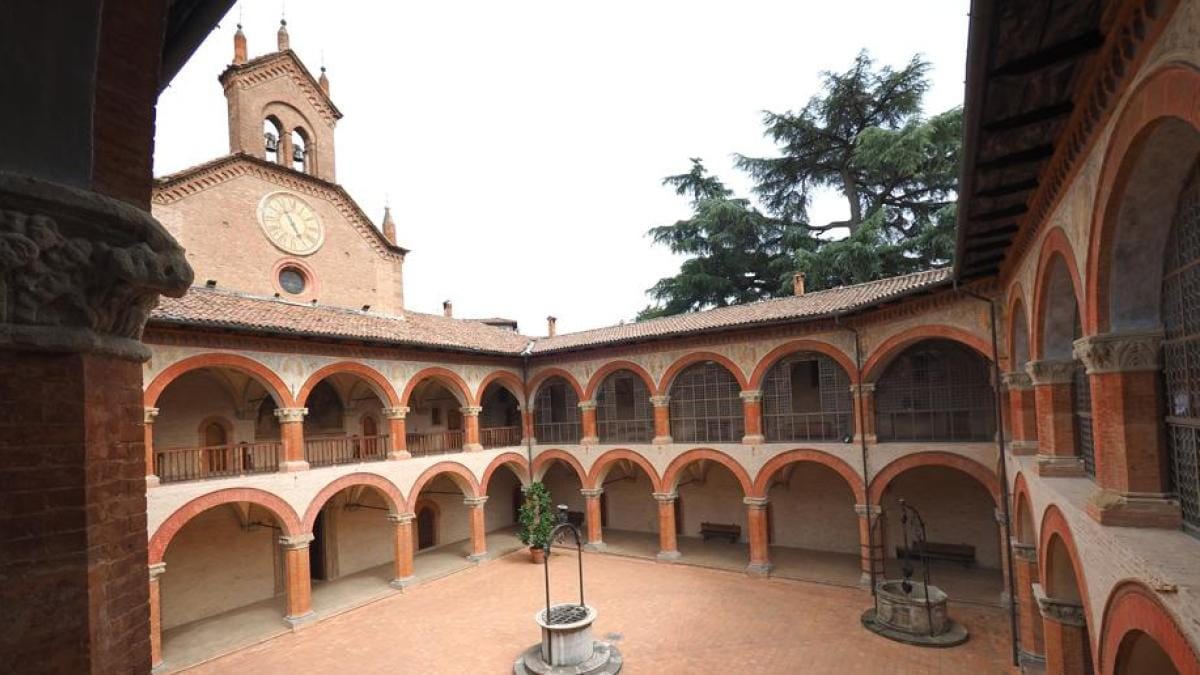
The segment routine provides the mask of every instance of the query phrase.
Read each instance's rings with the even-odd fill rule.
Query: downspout
[[[533,430],[525,430],[525,413],[532,415],[529,406],[529,393],[528,384],[529,364],[530,358],[535,341],[530,340],[520,354],[522,358],[522,372],[523,406],[521,424],[525,437],[527,456],[527,468],[529,484],[532,484],[534,478],[533,474],[532,435],[524,432]]]
[[[870,578],[870,591],[878,609],[878,600],[876,592],[876,576],[873,559],[874,549],[874,528],[872,518],[872,506],[870,496],[870,485],[868,465],[868,450],[866,436],[867,422],[865,418],[865,407],[862,377],[861,347],[859,333],[853,326],[840,324],[840,316],[834,316],[835,324],[854,334],[857,393],[856,404],[858,412],[861,460],[867,522],[868,554],[868,570]]]
[[[997,314],[995,301],[991,299],[959,286],[956,278],[954,284],[955,290],[988,304],[990,316],[990,329],[993,354],[993,390],[997,428],[997,445],[999,457],[1002,522],[1004,541],[1007,551],[1007,590],[1009,601],[1009,606],[1012,661],[1014,666],[1019,666],[1018,623],[1015,591],[1013,586],[1015,581],[1011,529],[1010,498],[1009,496],[1005,437],[1003,425],[1003,398],[1000,393],[1001,381],[997,329]]]

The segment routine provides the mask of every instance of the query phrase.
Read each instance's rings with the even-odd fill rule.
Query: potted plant
[[[521,542],[530,547],[531,556],[533,563],[543,563],[545,551],[548,547],[551,533],[556,524],[556,516],[550,493],[542,482],[534,481],[525,490],[525,498],[519,510],[519,528],[518,535]]]

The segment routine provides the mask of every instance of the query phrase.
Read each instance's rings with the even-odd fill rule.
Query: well
[[[891,639],[915,645],[946,647],[962,644],[968,639],[968,633],[964,627],[951,620],[946,610],[947,594],[936,586],[900,579],[880,581],[876,587],[877,607],[864,612],[861,622],[870,630]]]

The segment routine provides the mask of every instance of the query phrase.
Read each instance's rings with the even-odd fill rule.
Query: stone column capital
[[[460,412],[467,417],[475,417],[479,415],[482,410],[482,406],[464,406],[460,408]]]
[[[166,566],[165,561],[148,565],[149,580],[153,582],[155,581],[165,572]]]
[[[873,382],[867,382],[865,383],[855,383],[850,385],[849,389],[851,393],[856,395],[860,393],[867,394],[873,394],[877,385]]]
[[[406,415],[412,410],[406,406],[401,406],[399,407],[386,407],[382,409],[381,414],[386,419],[406,419]]]
[[[299,407],[295,408],[279,408],[275,409],[274,414],[280,423],[301,423],[309,411],[307,407]]]
[[[1001,525],[1003,525],[1008,521],[1003,510],[999,508],[995,508],[993,512],[994,521]]]
[[[748,496],[743,498],[743,504],[751,509],[765,509],[769,503],[769,497],[754,497]]]
[[[1026,370],[1034,386],[1070,383],[1073,381],[1076,368],[1074,361],[1066,360],[1041,360],[1029,362],[1026,366]]]
[[[592,411],[596,409],[597,405],[594,400],[587,400],[583,401],[579,401],[577,405],[581,411]]]
[[[1112,333],[1095,335],[1082,338],[1074,342],[1073,356],[1084,363],[1088,374],[1096,374],[1126,372],[1155,371],[1159,369],[1161,346],[1164,333],[1160,331]]]
[[[160,412],[160,409],[156,407],[144,407],[143,412],[144,413],[143,422],[146,425],[152,425]]]
[[[1081,604],[1063,599],[1047,596],[1041,584],[1035,583],[1032,585],[1034,596],[1042,616],[1058,623],[1069,626],[1083,627],[1087,624],[1083,606]]]
[[[1014,559],[1037,564],[1037,557],[1036,546],[1031,544],[1024,544],[1017,541],[1014,537],[1011,541],[1011,545]]]
[[[658,396],[652,396],[648,398],[653,407],[659,408],[668,407],[670,400],[670,395],[662,395]]]
[[[745,402],[761,402],[764,393],[760,390],[744,390],[739,393],[740,398]]]
[[[1022,391],[1031,389],[1033,385],[1032,379],[1028,373],[1023,371],[1012,371],[1007,373],[1002,374],[1001,378],[1003,386],[1010,391]]]
[[[582,495],[586,498],[599,498],[603,494],[604,490],[603,488],[584,488],[580,490]]]
[[[674,502],[678,498],[678,494],[675,492],[655,492],[657,493],[652,493],[655,500],[662,503]]]
[[[488,500],[488,496],[480,496],[478,497],[468,497],[463,500],[464,505],[470,508],[480,508],[484,506]]]
[[[389,513],[387,517],[391,521],[397,524],[405,524],[413,522],[416,516],[415,513],[409,512],[402,513]]]
[[[878,504],[854,504],[854,510],[859,517],[866,517],[870,515],[877,517],[883,514],[884,508]]]
[[[286,535],[278,537],[278,541],[281,547],[290,550],[303,549],[308,547],[315,538],[312,533],[306,533],[290,536]]]

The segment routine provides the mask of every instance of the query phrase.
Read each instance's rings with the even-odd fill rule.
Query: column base
[[[583,437],[579,440],[579,445],[595,445],[599,444],[600,440],[597,436],[589,436]]]
[[[1035,470],[1036,474],[1043,477],[1081,477],[1086,476],[1082,458],[1074,456],[1040,455],[1036,456]]]
[[[482,444],[476,443],[467,443],[463,445],[463,450],[466,452],[475,452],[484,450]]]
[[[389,582],[390,586],[396,589],[401,590],[415,584],[417,579],[414,575],[406,577],[394,579]]]
[[[309,623],[315,620],[317,616],[315,612],[311,610],[307,613],[299,616],[286,616],[284,619],[294,630],[305,624]]]
[[[310,465],[307,461],[299,460],[293,461],[284,461],[279,464],[279,472],[284,473],[300,471],[306,471],[310,469]]]
[[[682,558],[681,553],[677,550],[673,551],[661,551],[656,555],[656,559],[661,562],[673,562]]]
[[[1008,445],[1011,454],[1015,456],[1029,456],[1037,454],[1038,444],[1037,440],[1013,440]]]
[[[466,558],[473,563],[477,564],[483,562],[489,558],[489,554],[485,551],[486,552],[470,554]]]
[[[583,547],[585,551],[594,552],[603,552],[607,550],[607,546],[605,542],[601,541],[596,542],[590,542],[584,545]]]
[[[651,443],[654,445],[668,445],[673,443],[673,438],[670,436],[657,436],[652,439]]]
[[[389,452],[387,456],[387,460],[391,461],[395,461],[409,459],[412,455],[408,451],[404,450],[394,451]]]
[[[772,563],[766,562],[760,563],[752,562],[746,566],[746,574],[752,577],[768,577],[773,567]]]
[[[742,440],[742,444],[747,445],[757,445],[765,443],[765,437],[760,434],[758,435],[748,435],[744,436]]]
[[[1102,525],[1121,527],[1139,527],[1169,529],[1180,529],[1182,522],[1181,508],[1178,501],[1159,494],[1124,493],[1105,489],[1098,489],[1090,495],[1085,509],[1091,518]]]
[[[146,487],[150,488],[159,486],[161,482],[158,476],[154,475],[145,476]]]

